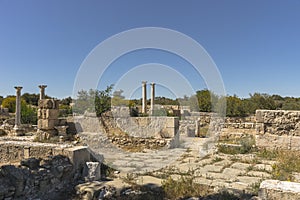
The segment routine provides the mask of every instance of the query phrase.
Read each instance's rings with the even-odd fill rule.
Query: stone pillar
[[[146,81],[142,81],[142,113],[147,113],[147,94],[146,85],[147,87],[146,83],[147,83]]]
[[[21,91],[22,87],[18,86],[15,87],[16,91],[16,100],[15,115],[15,123],[14,130],[18,130],[20,129],[21,121]]]
[[[154,106],[155,92],[155,83],[151,83],[151,105],[150,114],[153,115],[154,110]]]
[[[39,85],[40,91],[40,100],[45,99],[45,88],[48,86],[46,85]]]

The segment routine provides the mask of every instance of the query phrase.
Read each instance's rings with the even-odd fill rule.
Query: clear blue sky
[[[300,97],[300,1],[296,0],[268,1],[255,0],[243,1],[236,0],[220,1],[214,0],[200,1],[109,1],[43,0],[0,0],[0,95],[4,96],[15,93],[14,86],[21,85],[25,88],[21,92],[38,93],[37,84],[47,84],[46,94],[60,98],[72,95],[73,85],[76,74],[81,64],[90,51],[101,42],[113,35],[126,30],[139,27],[163,27],[179,31],[193,38],[205,48],[216,64],[222,76],[226,90],[229,95],[235,94],[241,97],[247,97],[249,93],[257,92]],[[161,63],[177,68],[182,68],[181,72],[186,72],[186,78],[190,80],[195,90],[205,88],[203,81],[196,82],[197,78],[193,78],[193,72],[189,68],[187,63],[167,53],[152,50],[139,52],[134,52],[115,62],[115,66],[126,66],[129,69],[144,63]],[[115,75],[118,74],[118,67],[108,70],[106,80],[103,85],[108,84],[117,80]]]

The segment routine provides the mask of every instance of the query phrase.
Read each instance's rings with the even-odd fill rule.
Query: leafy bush
[[[35,124],[36,126],[37,122],[37,110],[36,108],[29,105],[21,105],[21,123],[24,124]]]

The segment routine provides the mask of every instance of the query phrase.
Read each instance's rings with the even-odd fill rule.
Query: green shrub
[[[254,137],[250,136],[251,137],[247,137],[243,138],[240,140],[238,145],[231,145],[233,146],[227,145],[223,145],[219,144],[218,147],[218,151],[222,153],[229,154],[245,154],[253,152],[254,149],[255,151],[255,142]]]
[[[209,186],[205,185],[198,184],[193,182],[194,178],[195,177],[189,176],[181,176],[180,180],[175,180],[170,177],[162,182],[162,187],[167,198],[172,199],[177,199],[190,197],[197,196],[202,196],[206,195],[210,193],[210,189]]]
[[[278,162],[272,166],[273,168],[272,174],[273,178],[278,180],[285,181],[294,181],[294,178],[292,173],[295,172],[300,173],[300,153],[295,151],[281,151],[283,152],[279,152],[276,161]]]

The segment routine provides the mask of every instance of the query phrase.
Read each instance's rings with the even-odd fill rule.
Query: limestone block
[[[280,149],[291,150],[291,141],[293,140],[290,136],[284,135],[282,136],[267,134],[263,135],[256,135],[256,146],[261,148],[274,149]]]
[[[164,126],[169,127],[175,127],[175,118],[171,117],[169,118],[167,118],[166,121],[166,125]]]
[[[190,127],[186,127],[187,131],[186,129],[187,137],[195,137],[195,134],[196,130],[195,129]]]
[[[263,111],[261,110],[256,110],[256,122],[259,123],[263,123],[264,122],[263,115]]]
[[[300,149],[300,137],[298,136],[293,136],[292,138],[291,136],[290,145],[290,149],[293,150],[299,151]]]
[[[96,181],[101,179],[101,163],[99,162],[86,162],[86,164],[84,168],[84,175],[88,182],[89,181]]]
[[[174,130],[175,132],[174,128],[170,127],[169,128],[165,128],[161,129],[160,134],[161,137],[164,138],[169,138],[174,137],[174,132],[175,134]]]
[[[264,180],[260,185],[260,187],[258,195],[261,200],[268,200],[270,199],[275,200],[279,200],[286,199],[293,200],[300,199],[300,183],[291,182],[274,180]]]
[[[265,132],[264,124],[262,123],[257,123],[256,126],[256,132],[259,134],[264,134]]]
[[[38,119],[57,119],[59,115],[59,110],[57,109],[39,109],[38,112]]]
[[[59,107],[59,102],[58,100],[50,99],[41,99],[40,101],[39,99],[38,106],[39,108],[46,109],[58,109]]]
[[[53,147],[52,152],[54,156],[57,155],[63,155],[63,149],[58,147],[56,148],[54,148]]]
[[[46,130],[50,130],[55,128],[56,125],[58,125],[58,120],[52,119],[39,119],[38,122],[38,129]]]
[[[83,146],[75,146],[77,147],[68,148],[64,150],[63,154],[69,158],[71,163],[74,165],[74,169],[77,170],[82,170],[85,165],[85,163],[90,161],[90,152],[89,152],[87,147]]]

